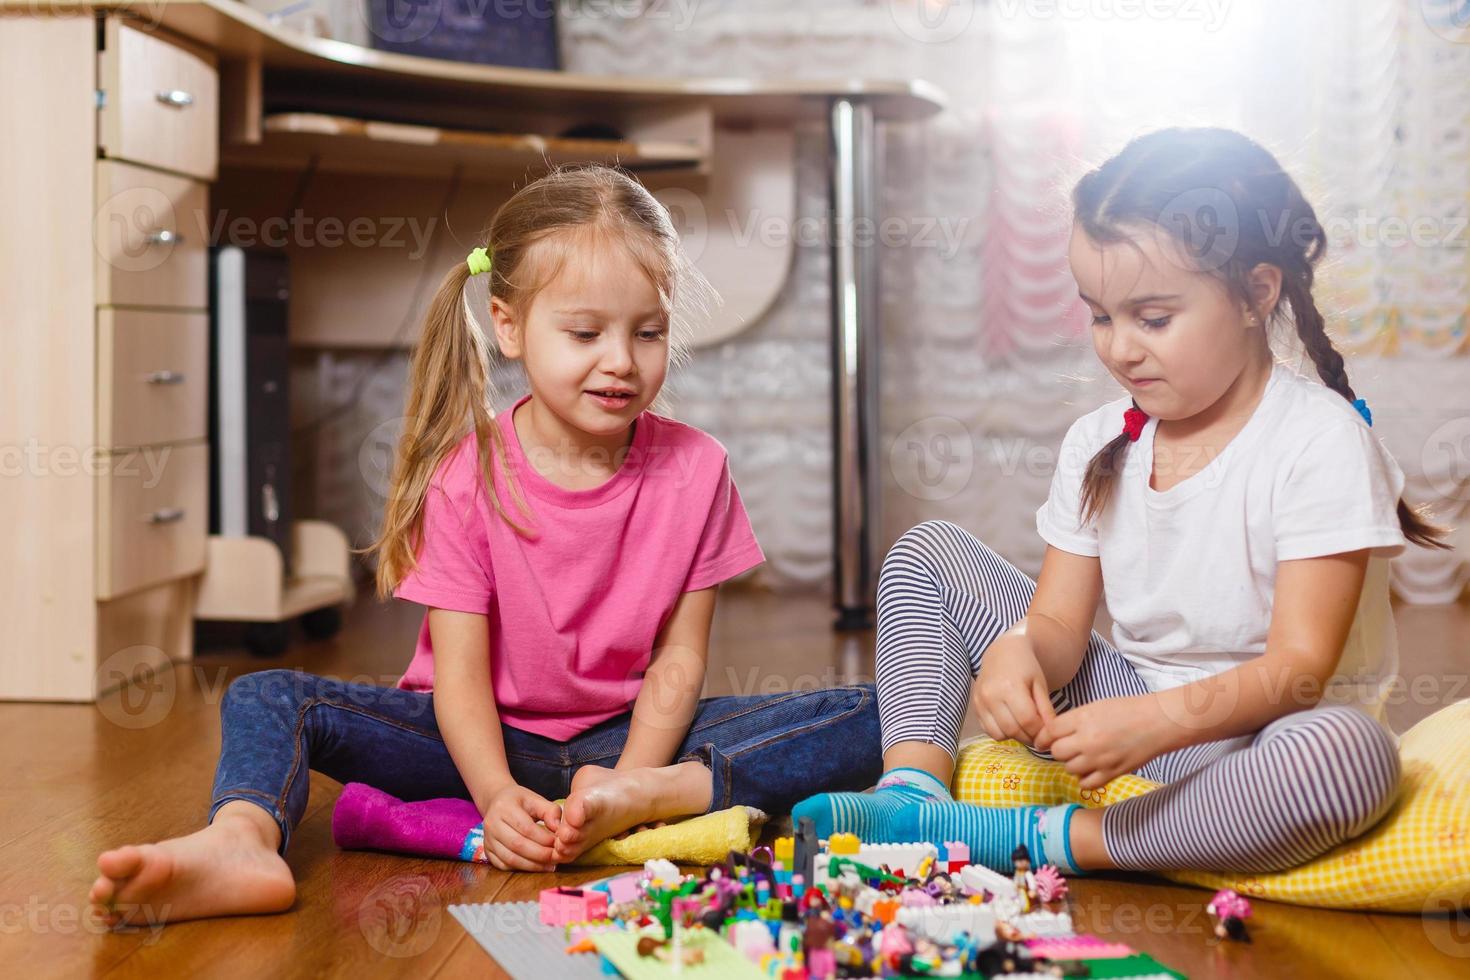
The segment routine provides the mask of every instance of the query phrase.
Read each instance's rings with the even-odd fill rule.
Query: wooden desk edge
[[[709,103],[718,116],[750,115],[764,119],[818,118],[831,98],[846,96],[872,103],[877,119],[888,121],[919,120],[943,111],[948,101],[940,88],[924,80],[843,79],[771,81],[741,78],[682,79],[640,76],[608,76],[484,65],[399,54],[308,35],[272,25],[262,12],[231,0],[0,0],[0,15],[64,16],[107,11],[124,12],[145,27],[159,27],[216,50],[223,58],[258,59],[265,67],[319,72],[366,73],[398,77],[400,81],[452,88],[496,89],[530,99],[648,104],[688,101]]]

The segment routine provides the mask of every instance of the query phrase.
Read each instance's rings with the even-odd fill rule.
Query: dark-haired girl
[[[1382,701],[1398,665],[1385,566],[1409,543],[1438,548],[1444,532],[1402,501],[1403,473],[1372,432],[1369,409],[1355,394],[1311,292],[1327,238],[1312,208],[1270,152],[1236,132],[1174,128],[1142,137],[1078,182],[1068,262],[1092,317],[1094,351],[1129,395],[1082,417],[1067,432],[1037,528],[1048,548],[1036,583],[962,528],[936,520],[910,529],[887,555],[879,581],[877,672],[886,771],[874,794],[823,793],[797,805],[823,835],[846,830],[872,841],[964,841],[977,860],[1000,870],[1018,844],[1061,870],[1190,868],[1264,872],[1296,866],[1369,829],[1390,807],[1400,780],[1396,740],[1382,723]],[[1166,784],[1152,792],[1092,811],[1072,805],[993,808],[957,803],[947,793],[968,696],[986,733],[1057,760],[1090,791],[1127,772]],[[1320,381],[1301,376],[1274,355],[1271,334],[1290,327]],[[1114,623],[1111,643],[1090,629],[1103,595]]]

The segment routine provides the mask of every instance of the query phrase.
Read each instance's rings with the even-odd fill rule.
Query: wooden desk
[[[258,230],[310,182],[325,204],[362,213],[433,214],[439,184],[465,188],[451,236],[470,237],[514,182],[564,160],[616,160],[636,172],[676,216],[693,259],[725,300],[697,346],[725,341],[761,316],[779,293],[794,247],[794,125],[820,120],[830,140],[836,599],[842,625],[862,624],[870,616],[875,481],[877,252],[843,231],[875,218],[875,125],[927,118],[944,105],[938,90],[923,82],[623,78],[483,66],[386,53],[276,28],[259,12],[228,0],[193,0],[141,5],[123,0],[0,0],[0,130],[13,134],[0,169],[0,195],[10,217],[0,233],[0,286],[14,348],[0,368],[0,447],[23,458],[17,475],[0,482],[0,516],[22,532],[12,565],[0,575],[0,609],[16,633],[0,660],[0,698],[91,699],[139,664],[191,657],[187,610],[203,552],[203,474],[209,450],[202,431],[203,257],[238,216]],[[415,334],[398,329],[395,300],[412,296],[422,265],[386,247],[330,248],[289,243],[293,265],[292,344],[307,347],[411,347]],[[161,483],[143,489],[116,475],[126,454],[152,450],[174,459]],[[783,222],[787,233],[769,241],[747,236],[749,215]],[[181,357],[192,369],[152,369],[151,360]],[[616,134],[568,135],[592,122]],[[93,461],[61,467],[58,453]]]

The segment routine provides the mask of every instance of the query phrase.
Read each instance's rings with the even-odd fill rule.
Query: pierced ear
[[[1252,302],[1250,313],[1254,315],[1254,321],[1267,321],[1274,314],[1280,301],[1283,278],[1282,270],[1277,266],[1267,263],[1259,263],[1251,270],[1248,277],[1248,286]]]
[[[491,299],[491,313],[497,345],[502,356],[508,359],[519,359],[522,354],[520,325],[509,305],[496,296]]]

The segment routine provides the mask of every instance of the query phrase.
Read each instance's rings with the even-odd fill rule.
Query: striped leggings
[[[1399,758],[1395,739],[1382,725],[1357,709],[1333,706],[1310,709],[1283,716],[1252,735],[1194,745],[1156,757],[1136,773],[1166,786],[1105,808],[1102,837],[1110,857],[1121,868],[1140,870],[1192,869],[1267,872],[1296,866],[1367,830],[1389,809],[1398,788]],[[1036,583],[966,531],[948,522],[930,521],[907,531],[885,558],[879,581],[876,674],[884,750],[906,740],[935,744],[955,754],[973,680],[990,643],[1026,614]],[[1117,650],[1094,630],[1077,674],[1050,697],[1058,712],[1096,700],[1147,694],[1147,687]]]

